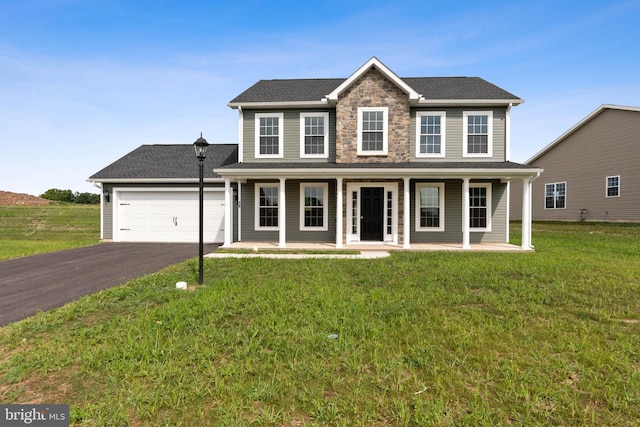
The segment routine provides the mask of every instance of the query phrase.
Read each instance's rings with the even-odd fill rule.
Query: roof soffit
[[[391,81],[408,95],[410,103],[414,104],[423,99],[422,95],[417,92],[374,56],[357,70],[348,78],[324,98],[330,103],[335,103],[341,94],[367,72],[373,67]]]

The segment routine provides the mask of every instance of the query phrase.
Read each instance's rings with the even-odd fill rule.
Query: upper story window
[[[324,111],[319,113],[300,113],[300,133],[301,137],[300,146],[300,156],[308,158],[328,158],[329,122],[329,114]]]
[[[611,176],[606,178],[606,197],[619,197],[620,195],[620,176]]]
[[[387,155],[388,149],[388,107],[369,108],[361,106],[358,110],[358,155]]]
[[[446,112],[416,112],[416,157],[445,157],[445,138],[446,116]]]
[[[256,113],[255,118],[255,133],[256,137],[255,144],[255,158],[283,158],[283,113]]]
[[[469,188],[469,221],[470,231],[482,231],[491,232],[491,217],[490,213],[491,205],[491,184],[471,184]]]
[[[492,132],[493,113],[491,111],[485,112],[463,112],[463,156],[468,157],[492,157],[492,141],[493,137]]]
[[[562,182],[560,183],[555,183],[545,184],[545,209],[565,209],[566,205],[566,182]]]
[[[416,211],[415,215],[416,219],[416,231],[444,231],[444,183],[416,183],[416,190],[417,196],[416,205]]]

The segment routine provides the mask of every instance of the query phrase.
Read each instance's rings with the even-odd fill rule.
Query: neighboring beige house
[[[640,107],[629,107],[605,104],[598,108],[526,162],[545,171],[533,184],[532,189],[532,220],[640,222]],[[513,185],[510,206],[510,219],[517,220],[521,218],[522,190]]]

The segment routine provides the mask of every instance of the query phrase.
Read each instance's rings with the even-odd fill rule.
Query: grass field
[[[0,260],[87,245],[98,243],[100,238],[100,205],[60,204],[52,204],[45,206],[0,206]]]
[[[460,426],[562,425],[567,426],[636,426],[640,415],[640,226],[607,224],[533,224],[534,253],[421,253],[399,252],[380,260],[339,260],[205,259],[205,286],[189,292],[174,289],[178,280],[196,281],[197,260],[192,260],[85,298],[64,307],[0,329],[0,403],[69,403],[73,425],[155,425],[178,426],[213,425]]]

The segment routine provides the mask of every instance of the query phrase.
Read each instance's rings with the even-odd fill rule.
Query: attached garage
[[[101,190],[101,240],[105,242],[170,242],[199,243],[199,164],[192,144],[154,145],[141,146],[106,167],[89,178]],[[224,243],[225,228],[225,181],[214,172],[214,168],[237,162],[237,144],[211,144],[203,164],[204,205],[203,226],[203,238],[205,243]],[[233,197],[231,209],[234,213],[239,209],[237,197]],[[230,232],[234,239],[237,235],[236,225],[232,219]],[[235,195],[237,187],[231,184]]]
[[[113,189],[114,209],[113,241],[124,242],[199,242],[199,194],[197,189],[186,188],[180,190],[159,189],[152,191],[148,189]],[[207,189],[204,193],[204,241],[208,243],[219,243],[224,241],[224,193],[221,189]]]

